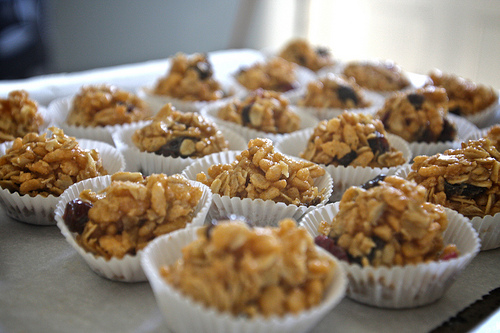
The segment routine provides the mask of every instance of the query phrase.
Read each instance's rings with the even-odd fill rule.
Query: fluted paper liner
[[[475,217],[471,219],[468,219],[473,228],[475,229],[481,242],[481,251],[489,250],[494,249],[500,247],[500,213],[493,215],[487,215],[483,217]],[[402,178],[407,178],[407,175],[412,171],[410,166],[406,166],[396,172],[396,175]]]
[[[146,281],[146,277],[140,265],[140,259],[143,253],[143,250],[138,251],[136,255],[125,255],[122,259],[114,258],[107,260],[103,257],[85,251],[76,241],[76,234],[69,231],[63,219],[64,210],[68,202],[79,197],[80,193],[85,189],[90,189],[94,191],[99,191],[104,189],[111,184],[111,176],[108,175],[86,180],[73,185],[62,194],[55,211],[55,217],[57,225],[68,242],[82,257],[91,269],[99,275],[108,279],[125,282],[137,282]],[[190,228],[203,225],[206,215],[211,204],[211,193],[209,188],[201,183],[191,181],[190,184],[201,188],[203,192],[199,202],[195,209],[195,214],[192,221],[187,224],[186,228]]]
[[[470,115],[461,116],[478,127],[484,127],[490,125],[495,118],[497,112],[500,108],[500,97],[496,101],[486,108],[474,114]],[[497,93],[500,93],[498,90]]]
[[[54,219],[54,210],[60,197],[50,195],[46,197],[39,196],[33,197],[26,195],[21,195],[17,192],[11,193],[8,189],[0,188],[0,202],[3,206],[7,215],[14,219],[30,224],[41,225],[53,225],[56,223]],[[125,170],[125,163],[124,158],[120,152],[114,147],[103,142],[83,139],[76,139],[81,147],[88,150],[92,149],[96,149],[99,153],[102,160],[104,169],[110,174]],[[0,156],[4,156],[7,150],[12,147],[13,141],[0,144]]]
[[[220,119],[217,115],[218,110],[226,104],[223,103],[217,103],[201,110],[201,112],[218,124],[231,129],[236,132],[241,134],[246,140],[251,140],[257,138],[269,138],[276,144],[294,133],[286,133],[282,134],[278,133],[270,133],[243,126],[233,122]],[[290,109],[300,117],[300,126],[299,130],[315,127],[319,121],[316,117],[306,112],[301,111],[296,107],[291,105]]]
[[[274,316],[267,318],[260,316],[253,318],[238,317],[228,313],[222,313],[213,308],[208,308],[186,296],[166,282],[160,274],[160,268],[165,265],[170,265],[182,256],[181,250],[185,246],[196,239],[196,228],[191,228],[174,232],[157,238],[145,248],[141,261],[142,266],[154,293],[158,305],[165,319],[167,326],[174,331],[181,332],[257,333],[284,332],[291,333],[308,331],[314,326],[341,301],[345,293],[346,280],[345,273],[337,259],[336,271],[334,278],[327,290],[323,300],[319,305],[295,315],[289,314],[282,317]],[[323,255],[328,256],[333,259],[328,253],[317,247]]]
[[[326,172],[324,176],[315,179],[314,184],[320,190],[325,189],[325,193],[323,199],[318,205],[312,206],[300,206],[291,204],[277,203],[271,200],[254,199],[246,198],[242,199],[236,197],[222,196],[218,194],[213,194],[213,203],[208,215],[208,219],[218,219],[226,217],[233,214],[243,216],[255,225],[262,226],[277,226],[279,221],[284,218],[293,218],[298,221],[304,214],[314,209],[327,203],[332,192],[333,186],[330,175]],[[208,168],[212,165],[217,164],[229,164],[236,160],[236,156],[242,151],[228,151],[223,153],[212,154],[198,160],[186,168],[182,173],[187,179],[196,180],[196,175],[201,172],[207,173]]]
[[[123,154],[127,162],[128,170],[139,171],[146,175],[157,173],[164,173],[168,175],[172,175],[177,173],[181,173],[185,168],[195,162],[199,158],[184,158],[158,155],[152,152],[143,152],[138,149],[132,141],[132,136],[135,131],[151,123],[144,121],[124,126],[112,134],[115,145]],[[220,126],[216,127],[221,131],[231,150],[239,150],[247,148],[247,141],[240,135],[230,129]]]
[[[365,304],[385,308],[411,308],[431,303],[442,297],[456,278],[477,254],[479,252],[480,242],[475,231],[469,223],[467,218],[453,210],[445,208],[449,223],[443,234],[444,244],[455,244],[460,252],[459,257],[454,259],[411,265],[387,267],[363,267],[357,264],[350,264],[345,261],[341,261],[342,265],[346,271],[349,282],[347,296],[352,299]],[[319,234],[318,227],[322,220],[330,223],[339,210],[339,201],[317,209],[304,216],[300,224],[307,229],[309,233],[315,237]]]

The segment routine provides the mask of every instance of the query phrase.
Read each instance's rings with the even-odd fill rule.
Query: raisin
[[[423,95],[419,94],[413,94],[415,93],[407,95],[407,98],[412,105],[416,110],[420,110],[425,100],[425,98]]]
[[[383,154],[389,151],[390,149],[389,143],[387,139],[387,138],[377,131],[375,131],[375,137],[368,139],[368,143],[371,149],[375,155],[379,154]]]
[[[318,47],[315,49],[315,53],[319,56],[324,57],[328,57],[330,55],[330,51],[327,48],[323,47]]]
[[[339,246],[335,243],[334,239],[328,237],[324,235],[317,235],[314,240],[316,245],[317,245],[324,249],[333,255],[340,260],[346,261],[349,262],[348,254],[346,252],[343,248]]]
[[[429,123],[428,122],[416,137],[416,142],[423,142],[427,143],[436,142],[436,137],[429,127]]]
[[[71,232],[75,232],[79,234],[83,232],[85,226],[88,221],[88,211],[92,208],[92,204],[88,202],[83,201],[78,198],[67,203],[63,216],[64,221],[70,231]]]
[[[126,105],[126,111],[127,113],[131,113],[134,110],[135,106],[136,105],[126,103],[121,101],[118,101],[117,104],[120,105]]]
[[[378,184],[385,179],[387,175],[383,174],[379,174],[381,175],[378,175],[374,178],[361,185],[361,189],[362,188],[366,190],[380,185]]]
[[[211,64],[207,62],[197,62],[195,66],[193,67],[194,69],[197,73],[200,80],[205,80],[213,76],[213,70]]]
[[[250,118],[250,111],[254,103],[252,103],[243,107],[241,116],[242,118],[242,122],[245,126],[251,123]]]
[[[450,113],[457,115],[462,115],[462,112],[460,107],[458,106],[451,108],[449,110]]]
[[[375,244],[375,245],[367,256],[368,261],[371,263],[372,263],[375,257],[376,253],[376,251],[380,251],[383,250],[386,244],[386,242],[380,238],[376,236],[373,236],[372,239]]]
[[[359,101],[358,97],[355,92],[351,87],[340,85],[337,90],[337,95],[340,100],[344,103],[347,103],[347,101],[352,100],[355,105],[358,105]]]
[[[171,140],[154,152],[155,154],[164,156],[168,157],[170,156],[175,158],[178,157],[185,158],[189,156],[185,156],[180,153],[180,148],[184,140],[188,139],[193,140],[193,138],[181,136],[175,138]]]
[[[473,198],[486,192],[487,188],[483,187],[479,187],[474,185],[465,183],[459,184],[451,184],[445,181],[444,186],[444,191],[448,197],[453,196],[462,196],[468,198]]]
[[[438,141],[443,141],[441,142],[448,141],[452,141],[456,138],[457,131],[456,127],[449,121],[445,117],[443,125],[443,129],[438,139]]]
[[[297,61],[300,65],[304,66],[306,63],[306,58],[303,56],[301,55],[297,57]]]
[[[338,163],[343,166],[348,166],[355,158],[356,160],[357,155],[356,151],[353,150],[343,156],[342,158],[338,159]]]

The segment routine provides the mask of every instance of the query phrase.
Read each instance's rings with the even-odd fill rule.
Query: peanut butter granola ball
[[[207,173],[201,172],[196,175],[196,180],[210,187],[213,193],[223,196],[268,200],[301,206],[309,206],[318,204],[323,200],[325,189],[320,190],[314,184],[314,179],[325,175],[325,170],[315,163],[293,159],[275,151],[271,139],[258,138],[249,141],[247,149],[237,156],[235,161],[229,164],[217,164],[209,167]]]
[[[359,187],[351,187],[344,194],[339,205],[339,210],[332,221],[323,221],[319,227],[321,235],[315,239],[317,244],[329,250],[340,259],[366,266],[400,266],[425,262],[449,259],[458,257],[458,250],[455,245],[443,245],[443,233],[449,223],[444,207],[426,201],[426,191],[424,187],[399,177],[382,175]]]
[[[226,96],[219,82],[214,77],[213,67],[206,54],[202,54],[196,53],[191,56],[181,53],[177,53],[172,59],[172,64],[170,70],[165,77],[159,79],[152,92],[157,95],[164,95],[186,101],[211,101],[218,100]]]
[[[171,104],[166,104],[154,117],[152,123],[140,129],[136,130],[132,136],[133,143],[142,151],[154,153],[158,155],[185,158],[189,157],[194,158],[203,156],[228,149],[228,144],[223,135],[216,125],[198,113],[184,112],[176,111]]]
[[[317,250],[312,238],[304,228],[298,228],[294,220],[286,219],[280,222],[278,227],[250,227],[242,221],[222,221],[217,224],[200,228],[197,233],[197,238],[183,249],[183,257],[171,265],[160,267],[161,276],[171,285],[196,301],[224,312],[246,317],[263,316],[283,316],[290,313],[296,314],[319,304],[335,275],[339,273],[337,265],[333,260]]]
[[[314,48],[307,40],[298,38],[290,41],[279,53],[279,57],[307,68],[315,72],[326,66],[332,66],[335,62],[329,50],[324,47],[318,47]]]
[[[377,112],[376,116],[383,122],[385,129],[389,132],[397,135],[409,142],[424,142],[428,143],[437,142],[452,141],[456,139],[457,135],[457,130],[456,125],[447,118],[448,110],[448,98],[446,92],[443,88],[428,87],[409,92],[399,92],[386,99],[384,106]]]
[[[67,137],[60,128],[50,127],[53,135],[30,133],[21,138],[16,138],[12,146],[0,159],[0,186],[13,192],[17,192],[21,195],[28,195],[32,197],[39,195],[45,197],[52,195],[57,197],[71,185],[85,179],[108,174],[103,166],[99,152],[93,149],[89,150],[82,149],[74,137]]]
[[[151,113],[146,103],[136,95],[120,89],[115,86],[103,84],[105,85],[95,85],[83,86],[73,100],[72,105],[66,120],[68,125],[88,127],[96,127],[131,123],[146,119]]]
[[[298,101],[298,105],[302,106],[324,108],[340,108],[344,109],[365,108],[371,105],[371,102],[366,99],[363,91],[354,80],[343,76],[336,76],[332,74],[328,74],[327,76],[311,82],[307,86],[306,94]]]
[[[38,104],[30,98],[28,92],[23,90],[16,90],[10,92],[7,99],[0,99],[0,143],[13,140],[18,137],[22,137],[31,132],[38,133],[41,125],[43,125],[44,120],[38,109]]]
[[[449,99],[449,112],[462,116],[466,116],[473,115],[484,110],[494,104],[498,103],[498,93],[491,87],[473,82],[473,81],[457,76],[458,75],[444,73],[438,70],[435,70],[429,74],[430,82],[429,84],[437,87],[441,87],[445,89]]]
[[[264,62],[255,64],[246,68],[241,68],[235,76],[237,81],[244,87],[249,90],[255,90],[260,88],[280,92],[286,92],[298,87],[295,71],[297,66],[293,63],[279,57],[274,57]]]
[[[354,78],[358,85],[366,89],[367,89],[379,92],[394,92],[409,87],[411,84],[405,73],[403,71],[400,66],[391,61],[371,62],[359,62],[355,61],[347,64],[342,73],[346,76]]]
[[[139,173],[122,172],[113,175],[111,184],[102,191],[97,192],[87,189],[81,192],[79,198],[69,201],[65,208],[63,219],[69,230],[78,234],[76,238],[77,243],[86,251],[109,260],[112,257],[120,259],[127,255],[135,255],[156,237],[184,227],[193,220],[195,209],[202,195],[201,188],[191,185],[188,180],[179,175],[168,176],[164,174],[153,174],[145,178]]]
[[[484,138],[477,140],[471,140],[467,142],[463,142],[461,148],[448,150],[443,153],[430,156],[418,156],[414,158],[412,170],[406,177],[427,188],[426,199],[431,202],[453,209],[470,218],[477,216],[494,215],[500,211],[500,153],[489,138]]]
[[[341,166],[384,167],[391,167],[404,164],[406,161],[403,156],[403,153],[392,147],[387,139],[387,134],[381,121],[368,114],[348,112],[346,111],[339,116],[328,120],[323,120],[315,128],[307,143],[306,149],[300,155],[300,157],[318,164]]]
[[[258,89],[251,93],[243,100],[236,100],[221,107],[217,112],[217,117],[223,120],[228,121],[257,130],[269,133],[277,133],[281,134],[294,132],[300,128],[300,117],[291,110],[288,99],[284,98],[279,92]]]

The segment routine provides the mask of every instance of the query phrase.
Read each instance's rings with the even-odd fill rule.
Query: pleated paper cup
[[[7,215],[12,218],[19,221],[31,224],[40,225],[53,225],[56,223],[54,219],[54,210],[60,197],[52,195],[45,197],[40,195],[33,197],[26,195],[21,195],[17,192],[10,192],[8,189],[0,188],[0,201]],[[124,156],[114,147],[103,142],[83,139],[76,139],[81,147],[88,150],[93,149],[98,151],[102,160],[104,169],[110,174],[125,170]],[[4,156],[8,149],[12,147],[13,141],[0,144],[0,156]]]
[[[64,131],[66,135],[98,141],[101,141],[113,145],[112,133],[122,128],[127,124],[119,125],[112,125],[92,127],[90,126],[86,127],[82,126],[69,125],[66,121],[72,107],[74,96],[70,96],[68,97],[60,98],[53,101],[49,104],[48,111],[55,120],[55,124]]]
[[[140,259],[143,254],[143,250],[138,251],[136,255],[126,255],[120,259],[113,257],[107,261],[103,256],[98,256],[86,251],[77,243],[76,239],[77,233],[70,232],[64,221],[63,217],[66,205],[74,199],[78,198],[81,192],[86,189],[90,189],[96,192],[104,189],[111,184],[111,176],[108,175],[86,180],[73,185],[62,194],[55,210],[55,219],[59,228],[67,241],[80,255],[92,270],[99,275],[105,278],[112,280],[126,282],[137,282],[146,281],[146,277],[140,265]],[[198,182],[191,182],[192,186],[200,187],[203,191],[201,199],[195,209],[195,214],[192,221],[186,225],[186,229],[203,225],[208,211],[211,204],[211,193],[208,187]]]
[[[350,264],[345,261],[340,261],[346,271],[349,282],[347,296],[355,301],[377,307],[398,309],[407,308],[412,308],[432,303],[443,296],[456,278],[477,254],[480,247],[480,240],[466,217],[450,209],[445,208],[449,223],[443,234],[444,245],[455,244],[460,252],[460,257],[444,261],[436,261],[414,265],[386,267],[363,267],[357,264]],[[319,236],[318,227],[322,220],[330,223],[339,210],[339,201],[319,208],[304,216],[300,224],[314,237]]]
[[[214,104],[200,111],[219,125],[230,129],[240,134],[248,141],[257,138],[269,138],[276,144],[294,133],[287,133],[283,134],[277,133],[270,133],[261,131],[221,119],[217,116],[218,110],[227,103],[221,103],[217,104]],[[300,117],[300,126],[299,130],[310,128],[314,128],[319,122],[318,118],[306,112],[300,111],[296,106],[290,106],[292,111]]]
[[[305,106],[296,105],[297,110],[301,111],[305,113],[310,114],[314,116],[320,120],[328,120],[340,116],[343,112],[347,111],[355,113],[364,113],[373,114],[377,111],[382,107],[385,100],[380,94],[368,91],[364,91],[365,96],[366,100],[370,101],[371,105],[367,107],[361,108],[343,109],[345,108],[325,108]]]
[[[461,116],[462,117],[475,125],[480,128],[488,126],[492,124],[496,117],[497,113],[500,109],[500,97],[496,101],[486,108],[476,113],[471,115]],[[500,94],[500,91],[496,92]]]
[[[112,135],[115,145],[122,153],[126,160],[129,171],[139,171],[145,175],[149,175],[155,173],[163,173],[169,175],[180,173],[188,166],[195,162],[199,158],[186,158],[157,155],[151,152],[142,152],[135,145],[132,140],[132,136],[135,131],[144,127],[151,123],[144,121],[124,126],[120,129],[115,131]],[[232,130],[222,126],[217,126],[227,141],[230,150],[242,150],[247,148],[247,141],[240,135]]]
[[[278,226],[278,222],[285,218],[292,218],[298,221],[303,215],[312,210],[327,203],[332,192],[333,188],[331,177],[327,172],[325,175],[315,179],[314,185],[317,186],[319,191],[325,189],[325,193],[323,199],[318,205],[312,206],[303,206],[281,203],[277,203],[271,200],[254,199],[246,198],[242,199],[237,197],[222,196],[219,194],[213,194],[213,203],[208,215],[208,219],[222,219],[232,215],[244,216],[248,221],[257,226]],[[211,154],[196,161],[185,169],[182,174],[188,179],[195,180],[197,174],[203,172],[207,173],[210,166],[217,164],[229,164],[236,160],[236,156],[242,151],[228,151],[215,154]]]
[[[180,230],[158,238],[152,242],[145,248],[141,263],[154,293],[158,305],[169,328],[176,332],[180,332],[259,333],[284,332],[291,333],[309,331],[343,299],[345,293],[346,277],[337,259],[336,272],[333,280],[328,288],[322,301],[319,305],[295,315],[289,314],[282,317],[272,316],[267,318],[260,316],[249,318],[233,315],[229,313],[223,313],[213,308],[208,308],[186,296],[166,282],[160,274],[160,268],[166,265],[171,265],[178,259],[182,257],[181,249],[196,239],[196,228]],[[323,255],[333,259],[326,251],[321,251]]]
[[[464,141],[466,142],[472,140],[478,140],[482,138],[486,137],[487,133],[491,130],[491,128],[499,124],[494,124],[487,127],[479,129],[479,128],[475,131],[471,131],[466,137]]]
[[[439,153],[441,153],[448,149],[457,149],[461,147],[461,143],[472,133],[478,132],[477,126],[470,122],[466,119],[452,114],[448,114],[449,121],[450,120],[457,125],[457,137],[454,141],[437,142],[433,143],[417,142],[412,142],[408,143],[414,157],[415,156],[423,155],[430,156]]]
[[[500,247],[500,213],[493,215],[487,215],[483,217],[475,217],[469,220],[470,224],[478,234],[478,236],[481,242],[481,251],[495,249]],[[406,179],[408,175],[411,171],[411,164],[401,169],[396,172],[396,175],[402,178]]]

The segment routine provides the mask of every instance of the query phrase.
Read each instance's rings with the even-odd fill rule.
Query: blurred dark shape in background
[[[47,63],[47,58],[44,34],[44,11],[43,0],[0,0],[0,80],[26,78],[35,75],[44,74]]]

